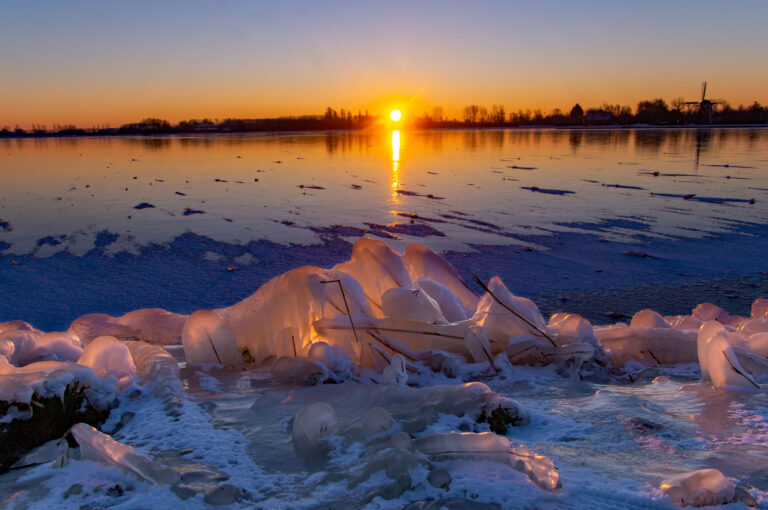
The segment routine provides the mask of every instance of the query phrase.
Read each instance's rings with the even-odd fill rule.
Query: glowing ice
[[[132,357],[126,345],[115,338],[110,336],[102,336],[93,340],[84,350],[78,361],[79,364],[92,368],[96,374],[105,377],[114,377],[117,381],[118,388],[128,387],[133,380],[136,368]]]
[[[305,456],[313,456],[322,453],[324,448],[324,440],[335,431],[338,426],[338,419],[336,413],[332,407],[326,403],[316,402],[301,409],[294,417],[292,428],[292,441],[297,452]]]
[[[382,296],[382,311],[385,316],[392,318],[413,320],[430,323],[445,323],[446,321],[441,311],[439,304],[421,289],[412,289],[399,287],[395,287],[386,291]]]
[[[222,317],[215,312],[208,310],[198,310],[189,316],[182,329],[182,342],[187,363],[194,365],[211,364],[218,364],[225,367],[235,369],[242,367],[243,361],[241,352],[237,345],[234,333]]]
[[[664,482],[660,488],[664,494],[668,496],[673,503],[685,506],[690,505],[698,507],[719,505],[729,503],[735,499],[735,485],[717,469],[704,469],[683,474]]]

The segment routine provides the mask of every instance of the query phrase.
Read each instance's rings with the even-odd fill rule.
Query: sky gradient
[[[449,115],[458,117],[466,104],[503,104],[508,110],[568,108],[577,102],[588,108],[607,102],[635,106],[639,100],[656,97],[698,99],[702,80],[709,81],[709,95],[737,104],[768,103],[768,69],[763,60],[768,41],[768,1],[752,1],[536,2],[451,1],[429,2],[196,1],[132,2],[71,1],[65,2],[0,0],[0,126],[73,123],[84,128],[97,124],[118,125],[151,116],[176,121],[189,118],[264,117],[321,113],[326,106],[383,113],[396,106],[412,115],[441,104]]]

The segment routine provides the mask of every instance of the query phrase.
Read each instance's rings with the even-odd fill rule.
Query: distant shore
[[[754,124],[711,124],[707,125],[687,124],[683,125],[653,124],[645,124],[640,123],[625,125],[616,124],[608,125],[531,125],[509,126],[485,126],[469,125],[461,126],[429,127],[407,126],[398,129],[405,131],[478,130],[519,130],[523,131],[532,130],[577,130],[581,131],[602,130],[660,130],[675,129],[696,130],[734,128],[768,128],[768,123]],[[221,130],[161,132],[154,133],[140,132],[104,132],[46,133],[0,134],[0,139],[6,140],[19,139],[62,138],[97,137],[128,137],[132,136],[153,137],[166,137],[195,135],[199,136],[222,135],[237,135],[267,133],[272,134],[305,133],[330,133],[369,132],[373,129],[351,129],[341,128],[337,129],[320,128],[316,129],[274,129],[233,131]]]

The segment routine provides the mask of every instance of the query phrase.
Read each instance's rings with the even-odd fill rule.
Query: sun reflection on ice
[[[399,204],[400,202],[399,195],[397,192],[400,186],[400,177],[399,173],[400,167],[400,134],[399,130],[394,130],[392,133],[392,138],[391,142],[392,146],[392,197],[394,203]]]

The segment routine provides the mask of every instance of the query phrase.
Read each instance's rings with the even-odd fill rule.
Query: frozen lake
[[[181,313],[226,307],[248,296],[270,278],[307,263],[327,268],[349,259],[353,241],[364,236],[383,240],[401,252],[413,241],[440,251],[471,286],[474,273],[486,282],[498,273],[513,293],[534,298],[546,318],[558,311],[581,313],[595,325],[625,321],[645,307],[670,315],[688,315],[696,304],[711,300],[733,314],[748,316],[753,299],[768,297],[768,128],[726,129],[492,130],[0,140],[0,323],[20,318],[45,331],[64,331],[82,314],[99,312],[118,316],[137,308],[158,307]],[[280,380],[257,358],[241,370],[204,369],[189,363],[181,346],[168,346],[181,370],[174,400],[153,391],[158,381],[138,381],[123,390],[102,431],[177,474],[181,484],[155,486],[103,461],[73,458],[62,470],[41,464],[0,475],[0,505],[8,508],[173,507],[207,508],[202,495],[225,483],[242,499],[233,508],[466,508],[667,508],[674,503],[659,490],[664,479],[697,469],[716,468],[736,487],[734,508],[768,504],[768,406],[765,370],[750,391],[733,391],[702,380],[694,328],[671,326],[637,326],[635,342],[675,333],[689,356],[680,364],[640,350],[639,361],[619,362],[623,347],[606,342],[615,370],[602,375],[594,357],[582,372],[554,362],[541,366],[511,365],[497,338],[493,362],[466,353],[452,372],[409,357],[408,387],[380,385],[381,367],[350,370],[337,384],[306,385]],[[530,418],[499,437],[552,459],[562,486],[550,490],[494,452],[424,450],[436,436],[487,438],[492,425],[458,405],[479,381],[501,397],[514,399]],[[339,419],[321,461],[300,453],[292,436],[295,417],[307,404],[328,403]],[[249,327],[278,322],[294,302],[287,298]],[[393,278],[385,263],[370,275],[363,271],[354,278]],[[163,334],[182,335],[167,324]]]
[[[557,311],[562,299],[594,321],[626,302],[621,312],[631,314],[640,306],[653,306],[667,313],[685,313],[701,299],[670,289],[645,289],[643,298],[631,302],[639,284],[701,283],[708,297],[736,313],[747,313],[752,297],[764,286],[766,227],[768,212],[768,128],[725,128],[713,129],[527,130],[470,130],[174,136],[114,138],[55,138],[0,140],[0,286],[6,297],[0,304],[0,321],[23,317],[45,328],[61,328],[83,313],[98,311],[119,315],[136,308],[155,306],[186,313],[202,307],[219,307],[242,299],[271,277],[301,264],[332,265],[348,257],[353,240],[364,235],[381,238],[401,250],[409,242],[419,242],[442,252],[469,280],[470,272],[486,278],[499,273],[517,293],[536,297],[546,312]],[[637,288],[616,305],[611,296],[586,300],[578,294],[628,286]],[[43,298],[60,303],[54,310],[39,307]],[[727,279],[713,287],[712,279]]]

